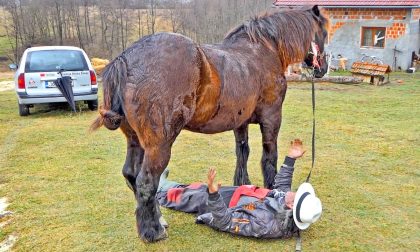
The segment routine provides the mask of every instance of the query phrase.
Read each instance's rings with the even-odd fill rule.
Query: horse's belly
[[[187,125],[186,124],[185,129],[195,132],[209,134],[219,133],[227,131],[232,130],[240,126],[241,124],[230,123],[230,122],[218,120],[214,120],[206,124],[201,126],[193,125]]]
[[[251,102],[249,103],[241,103],[245,106],[240,106],[236,103],[234,107],[230,104],[219,105],[216,114],[209,120],[204,124],[197,125],[195,124],[190,124],[190,123],[185,126],[185,129],[195,132],[203,133],[208,134],[218,133],[231,130],[237,128],[249,120],[254,111],[256,106],[256,102]]]

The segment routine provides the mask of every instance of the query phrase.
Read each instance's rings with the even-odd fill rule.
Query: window
[[[384,27],[362,27],[361,46],[363,47],[367,47],[384,48],[385,42],[385,38],[386,28]]]
[[[28,53],[27,59],[25,67],[25,72],[52,72],[57,71],[58,67],[68,71],[78,71],[89,70],[86,61],[82,52],[74,50],[41,50],[39,51],[33,51]]]

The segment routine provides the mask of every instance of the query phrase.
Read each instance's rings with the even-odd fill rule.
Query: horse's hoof
[[[164,239],[168,238],[168,234],[166,230],[166,229],[165,227],[159,236],[158,236],[157,240],[164,240]]]
[[[146,243],[151,243],[166,239],[167,237],[168,239],[168,234],[165,228],[162,228],[162,230],[157,236],[155,230],[149,230],[142,234],[141,235],[141,239]]]
[[[162,215],[159,219],[159,223],[165,228],[168,228],[169,226],[169,225],[163,217]]]

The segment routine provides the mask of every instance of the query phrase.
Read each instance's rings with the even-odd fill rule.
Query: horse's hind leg
[[[236,143],[236,152],[237,160],[235,173],[234,178],[234,186],[238,186],[246,184],[250,184],[250,182],[247,171],[247,163],[250,150],[248,143],[248,125],[247,123],[234,130],[235,137]]]
[[[144,154],[144,150],[139,143],[139,139],[136,133],[130,126],[127,121],[123,121],[120,127],[127,139],[127,148],[126,159],[123,168],[122,173],[126,180],[127,184],[130,188],[136,195],[136,178],[141,168],[143,160]]]
[[[144,158],[141,169],[136,179],[137,195],[138,206],[136,212],[137,226],[140,237],[147,242],[152,242],[166,238],[167,234],[164,227],[161,224],[159,220],[161,216],[159,208],[155,198],[160,176],[170,159],[171,143],[166,143],[158,146],[148,147],[145,148]]]
[[[136,179],[141,169],[142,164],[144,156],[144,150],[140,144],[139,139],[136,133],[125,120],[120,127],[127,139],[127,150],[126,159],[123,168],[122,172],[130,189],[133,191],[135,196],[137,195]],[[157,207],[159,218],[160,223],[166,227],[168,227],[167,223],[161,214],[159,207]]]

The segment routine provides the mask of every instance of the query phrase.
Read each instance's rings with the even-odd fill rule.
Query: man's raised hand
[[[208,175],[208,179],[207,184],[208,182],[208,187],[209,193],[214,193],[218,192],[218,190],[221,185],[219,182],[217,186],[214,182],[215,177],[217,173],[215,168],[211,167],[209,170]]]
[[[291,144],[288,153],[288,157],[296,159],[302,157],[305,152],[303,148],[303,144],[301,140],[300,139],[296,139],[293,141],[291,141]]]

